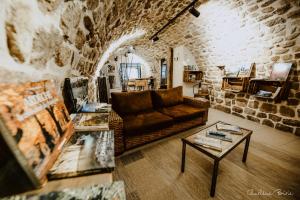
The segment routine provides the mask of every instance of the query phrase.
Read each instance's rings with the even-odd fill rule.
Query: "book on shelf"
[[[228,124],[218,123],[216,126],[217,130],[220,131],[226,131],[230,132],[234,134],[242,135],[242,131],[241,131],[240,127]]]
[[[100,103],[97,107],[96,105],[96,112],[111,112],[112,107],[111,104],[104,103]]]
[[[205,136],[198,136],[194,139],[194,143],[197,145],[198,145],[214,150],[218,151],[222,151],[221,140],[207,137]]]
[[[61,154],[60,154],[52,167],[48,173],[48,178],[52,180],[52,179],[56,179],[74,177],[84,175],[104,173],[109,173],[113,170],[115,166],[114,153],[114,136],[113,131],[90,131],[85,132],[75,132],[71,137],[69,141],[65,144]]]
[[[71,116],[74,126],[75,131],[93,131],[108,130],[109,128],[109,119],[108,121],[109,114],[107,113],[77,113],[79,114],[71,115]]]
[[[272,92],[269,91],[259,90],[256,95],[256,96],[267,97],[271,97],[272,96]]]
[[[233,140],[232,141],[232,136],[230,134],[223,132],[219,131],[215,131],[209,130],[208,132],[207,130],[206,136],[212,138],[219,139],[225,141],[232,142]]]
[[[86,104],[82,107],[81,112],[95,112],[106,113],[111,112],[111,104],[103,103],[88,103]]]

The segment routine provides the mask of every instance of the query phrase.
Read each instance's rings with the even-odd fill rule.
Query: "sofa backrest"
[[[139,91],[137,92],[119,92],[111,93],[112,101],[112,107],[119,115],[123,116],[151,110],[153,109],[152,100],[150,91]]]
[[[183,95],[182,86],[178,86],[178,87],[167,89],[152,91],[152,98],[153,104],[155,108],[168,107],[177,105],[183,103]]]

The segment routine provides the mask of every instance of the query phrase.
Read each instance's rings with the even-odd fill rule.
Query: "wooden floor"
[[[283,132],[212,109],[209,112],[209,120],[208,124],[221,120],[239,125],[254,131],[251,139],[248,156],[246,165],[242,161],[242,156],[244,144],[242,144],[229,154],[220,162],[219,169],[219,174],[217,182],[216,194],[214,198],[209,197],[212,168],[213,164],[211,159],[190,147],[187,147],[186,168],[183,174],[180,171],[181,155],[181,143],[180,138],[195,132],[197,128],[164,140],[148,145],[117,158],[117,167],[113,175],[114,180],[124,180],[126,187],[127,199],[130,200],[194,200],[207,199],[226,200],[249,199],[300,199],[300,138],[292,134]],[[281,192],[286,192],[290,195],[279,195]]]

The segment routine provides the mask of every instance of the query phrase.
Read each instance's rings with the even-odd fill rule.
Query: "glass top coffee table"
[[[214,159],[214,166],[211,185],[210,196],[214,196],[215,194],[216,184],[218,173],[218,169],[219,161],[223,158],[229,153],[236,147],[244,141],[246,140],[242,162],[246,162],[249,145],[252,132],[251,130],[245,129],[239,126],[241,134],[232,134],[229,132],[225,132],[232,137],[232,142],[226,141],[221,140],[221,146],[222,150],[220,151],[215,150],[195,143],[195,139],[196,139],[200,136],[206,137],[207,132],[210,131],[216,131],[217,129],[217,124],[229,124],[224,122],[219,121],[215,123],[207,126],[198,131],[192,135],[185,138],[182,138],[182,155],[181,172],[183,173],[185,169],[185,164],[186,146],[187,144],[192,147],[198,150],[208,156]]]

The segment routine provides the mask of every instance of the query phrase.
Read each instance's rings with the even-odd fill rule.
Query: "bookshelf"
[[[276,63],[272,66],[272,70],[270,75],[271,76],[266,79],[251,79],[249,84],[248,93],[257,98],[261,98],[265,99],[274,100],[276,104],[277,103],[288,98],[290,86],[290,82],[288,81],[288,77],[293,64],[291,63]]]
[[[260,98],[273,100],[277,103],[283,100],[287,99],[289,92],[290,85],[288,81],[271,80],[259,79],[251,79],[250,82],[249,86],[248,93],[253,94],[251,95],[257,98]],[[258,92],[261,90],[273,93],[270,95],[272,96],[263,96],[258,94]]]
[[[223,77],[222,89],[226,91],[233,92],[246,92],[249,84],[249,77]]]
[[[203,76],[203,72],[199,70],[184,70],[183,77],[183,82],[190,83],[195,83],[201,81]]]
[[[228,68],[227,71],[225,67],[226,75],[225,77],[223,77],[222,88],[222,90],[223,90],[231,92],[247,92],[249,84],[250,78],[254,76],[254,71],[255,63],[247,63],[249,64],[245,64],[237,68],[232,68],[234,69]]]

